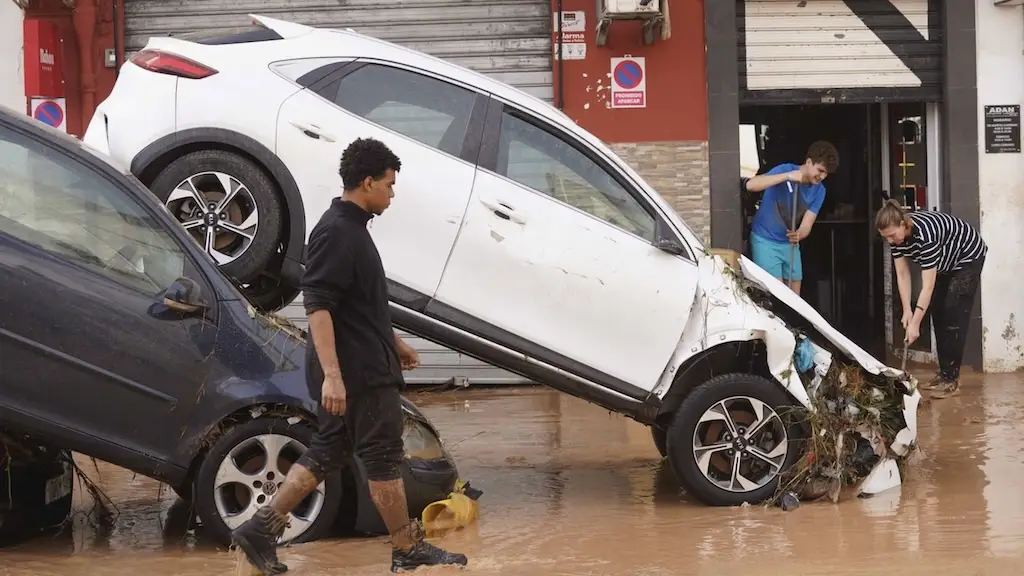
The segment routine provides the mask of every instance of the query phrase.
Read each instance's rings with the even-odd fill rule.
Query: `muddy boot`
[[[932,390],[940,385],[948,382],[941,373],[937,374],[927,382],[919,385],[920,390]]]
[[[255,567],[265,576],[273,576],[286,572],[289,568],[278,560],[276,552],[277,540],[288,525],[288,519],[267,505],[258,510],[252,518],[244,523],[232,532],[232,542],[242,550],[251,564]]]
[[[932,389],[930,395],[934,399],[943,399],[958,395],[960,390],[958,379],[957,380],[941,382]]]
[[[413,570],[420,566],[453,565],[465,566],[469,562],[464,554],[451,553],[425,542],[422,528],[418,521],[413,520],[404,530],[413,543],[412,548],[405,550],[393,550],[391,571],[396,572],[407,570]]]

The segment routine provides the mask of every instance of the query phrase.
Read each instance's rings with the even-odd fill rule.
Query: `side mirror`
[[[184,277],[179,277],[168,287],[163,296],[163,302],[165,306],[179,312],[189,314],[198,312],[209,307],[208,302],[203,298],[198,284],[190,278]]]
[[[673,234],[668,231],[666,223],[659,218],[657,221],[655,229],[655,240],[654,244],[655,248],[667,253],[678,256],[686,254],[686,249]]]

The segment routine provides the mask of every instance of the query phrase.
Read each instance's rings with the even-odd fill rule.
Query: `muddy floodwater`
[[[925,457],[906,477],[903,489],[871,499],[805,504],[791,512],[754,506],[728,509],[699,506],[680,494],[670,471],[662,465],[645,426],[544,388],[484,389],[411,396],[439,428],[458,463],[462,476],[484,491],[477,523],[438,541],[442,546],[470,555],[468,573],[522,575],[619,574],[641,575],[749,573],[761,575],[824,574],[1020,575],[1024,567],[1024,375],[966,376],[960,397],[924,403],[920,415],[920,442]],[[187,526],[188,506],[152,481],[101,463],[97,470],[88,459],[77,459],[117,505],[117,518],[101,529],[86,514],[93,503],[77,483],[75,528],[61,535],[42,537],[0,553],[0,574],[15,576],[136,574],[180,576],[234,574],[234,554],[214,547]],[[388,547],[383,537],[329,540],[282,549],[281,556],[295,575],[388,574]],[[420,570],[430,574],[458,573],[455,568]]]

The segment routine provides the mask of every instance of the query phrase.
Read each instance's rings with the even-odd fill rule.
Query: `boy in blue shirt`
[[[825,198],[825,188],[822,183],[827,175],[836,171],[839,163],[837,150],[830,142],[816,141],[809,147],[803,164],[784,163],[776,166],[764,174],[745,179],[744,188],[750,192],[765,191],[754,219],[750,238],[753,262],[782,281],[789,284],[792,290],[799,296],[802,278],[802,269],[799,242],[808,236]],[[798,197],[796,216],[797,228],[792,221],[793,207],[792,199]],[[791,243],[795,245],[792,266],[792,283],[789,283]]]

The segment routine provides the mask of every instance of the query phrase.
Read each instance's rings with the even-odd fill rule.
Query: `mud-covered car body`
[[[225,542],[230,527],[241,522],[277,490],[289,466],[310,443],[317,406],[305,382],[306,335],[283,320],[259,314],[140,182],[76,140],[5,108],[0,108],[0,427],[17,436],[27,434],[44,444],[83,453],[165,482],[185,497],[193,497],[204,526]],[[362,464],[354,457],[346,470],[325,479],[286,539],[310,539],[325,533],[339,516],[362,531],[379,532],[384,529],[364,487]],[[404,469],[412,514],[448,494],[456,483],[457,470],[428,419],[410,402],[405,400],[406,454]]]

